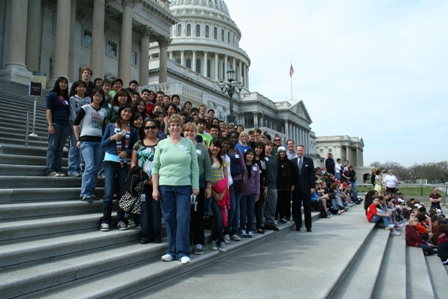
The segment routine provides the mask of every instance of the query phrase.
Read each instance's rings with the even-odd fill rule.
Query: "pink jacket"
[[[220,193],[221,193],[225,190],[226,190],[225,194],[222,200],[220,201],[216,201],[219,206],[220,207],[223,218],[223,226],[226,227],[228,226],[228,220],[227,216],[226,209],[230,209],[230,199],[229,190],[227,184],[228,184],[228,180],[227,178],[223,178],[214,184],[212,188],[213,188],[215,192]]]

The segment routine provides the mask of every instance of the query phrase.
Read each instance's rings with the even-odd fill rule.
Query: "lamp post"
[[[241,82],[236,82],[235,79],[235,71],[231,68],[227,73],[227,82],[222,81],[218,84],[221,90],[225,95],[226,92],[229,96],[230,106],[230,113],[227,117],[227,122],[230,123],[235,124],[235,115],[233,112],[233,97],[234,93],[240,94],[241,90],[242,90],[242,86]]]

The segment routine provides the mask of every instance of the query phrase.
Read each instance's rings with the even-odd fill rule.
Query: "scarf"
[[[125,145],[124,149],[129,148],[130,133],[131,129],[130,124],[131,123],[127,122],[126,133],[125,137],[124,135],[125,141]],[[120,159],[120,164],[123,169],[125,162],[128,166],[129,167],[130,165],[130,159],[129,154],[126,158],[126,162],[123,157],[122,159],[119,155]],[[122,138],[119,142],[117,140],[116,144],[117,152],[119,153],[123,150],[122,146],[123,140]],[[115,124],[115,133],[119,133],[121,130],[121,126],[118,122],[116,123]]]

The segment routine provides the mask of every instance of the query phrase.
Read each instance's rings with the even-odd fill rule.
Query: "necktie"
[[[299,170],[299,175],[301,175],[302,161],[302,157],[300,157],[299,160],[299,166],[298,164]]]

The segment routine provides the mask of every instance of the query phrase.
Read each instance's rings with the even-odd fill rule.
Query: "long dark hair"
[[[127,103],[130,104],[132,103],[131,97],[127,91],[127,90],[123,88],[116,92],[116,93],[111,101],[112,106],[119,106],[118,97],[121,96],[125,95],[127,98]]]
[[[126,103],[119,107],[118,113],[117,122],[120,123],[122,122],[121,115],[121,113],[124,109],[129,108],[131,109],[132,115],[129,121],[132,127],[134,121],[135,113],[132,105],[128,103]]]
[[[68,90],[68,86],[67,85],[67,89],[63,90],[60,89],[59,84],[60,82],[65,81],[68,85],[68,80],[66,77],[60,76],[56,81],[54,87],[51,91],[56,93],[58,96],[62,96],[64,98],[68,100],[69,98]]]
[[[144,121],[147,117],[146,110],[146,104],[143,99],[139,98],[138,97],[134,103],[134,110],[140,114],[141,114],[141,115]],[[145,103],[145,108],[143,112],[141,112],[138,110],[138,106],[141,102]]]
[[[219,138],[215,138],[210,142],[210,146],[212,143],[214,146],[219,148],[222,149],[222,144],[220,139]],[[217,158],[220,164],[220,168],[223,168],[223,161],[221,156],[221,152],[219,152],[217,156]],[[212,162],[213,164],[213,159],[212,154],[209,147],[208,151],[209,153],[210,159]]]
[[[76,88],[80,86],[84,86],[86,88],[86,92],[85,92],[84,96],[88,96],[87,93],[87,85],[84,81],[80,80],[76,81],[75,81],[72,86],[71,91],[69,96],[71,97],[77,94],[76,89]]]

